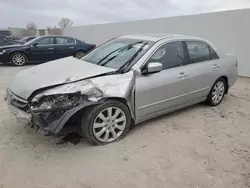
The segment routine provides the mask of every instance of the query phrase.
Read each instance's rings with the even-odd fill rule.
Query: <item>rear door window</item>
[[[210,47],[206,43],[198,41],[187,41],[186,43],[188,52],[189,54],[190,63],[195,63],[207,61],[211,60],[210,49]]]
[[[56,37],[56,44],[75,44],[75,40],[73,38],[63,37]]]

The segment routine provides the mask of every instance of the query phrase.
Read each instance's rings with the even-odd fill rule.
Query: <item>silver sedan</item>
[[[195,37],[176,35],[149,34],[151,35],[133,35],[120,37],[107,41],[80,59],[70,57],[57,60],[24,70],[14,77],[7,90],[6,100],[12,113],[19,119],[32,124],[45,134],[62,134],[65,130],[78,131],[93,145],[107,144],[122,139],[133,125],[137,124],[149,119],[204,101],[211,106],[219,105],[230,88],[236,81],[238,63],[234,56],[221,52],[214,44],[207,40]]]

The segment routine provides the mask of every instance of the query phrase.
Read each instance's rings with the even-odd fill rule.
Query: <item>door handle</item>
[[[74,49],[74,47],[69,47],[69,49]]]
[[[214,64],[213,67],[213,69],[219,68],[220,66],[216,64]]]
[[[48,48],[48,50],[54,50],[54,48]]]
[[[181,72],[178,76],[178,78],[181,78],[189,76],[188,75],[188,73]]]

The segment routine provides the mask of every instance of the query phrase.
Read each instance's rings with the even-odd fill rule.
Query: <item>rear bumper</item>
[[[235,83],[238,77],[238,69],[236,68],[230,73],[232,74],[228,75],[228,83],[230,89]]]

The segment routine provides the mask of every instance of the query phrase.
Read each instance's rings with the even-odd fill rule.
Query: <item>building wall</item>
[[[224,51],[235,54],[238,58],[239,64],[239,75],[250,77],[250,38],[250,9],[245,9],[241,10],[237,10],[221,12],[194,15],[174,17],[138,21],[91,25],[66,28],[64,31],[64,35],[72,36],[88,42],[99,44],[109,39],[120,35],[142,33],[172,33],[189,35],[201,37],[211,40]]]

